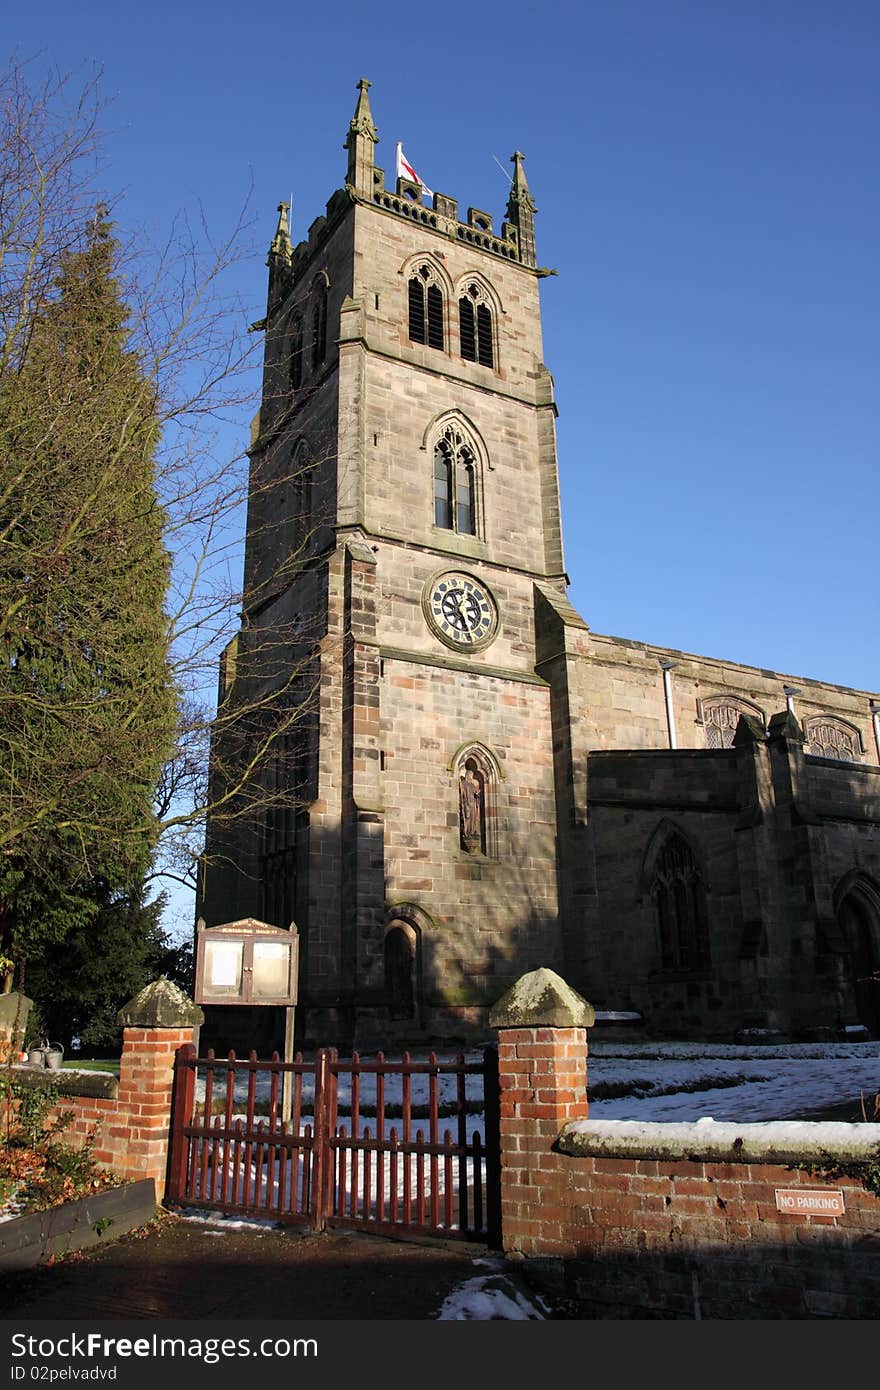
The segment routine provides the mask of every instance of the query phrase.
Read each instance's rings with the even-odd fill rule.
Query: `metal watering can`
[[[28,1065],[50,1069],[60,1069],[64,1051],[63,1046],[59,1044],[52,1045],[45,1039],[40,1046],[30,1048],[27,1053],[27,1059]]]

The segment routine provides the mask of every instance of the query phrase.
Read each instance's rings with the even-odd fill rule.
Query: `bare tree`
[[[152,874],[193,885],[208,816],[220,847],[241,817],[268,822],[297,803],[300,731],[309,716],[314,684],[309,616],[288,612],[283,596],[313,541],[317,508],[302,502],[330,454],[313,441],[305,448],[282,411],[254,467],[233,441],[260,392],[260,336],[250,331],[253,314],[228,289],[237,260],[252,253],[245,213],[228,236],[215,244],[205,226],[180,217],[163,247],[145,251],[142,238],[119,258],[115,270],[128,311],[127,350],[136,358],[156,430],[155,489],[171,569],[164,610],[165,663],[177,697],[177,725],[149,813],[123,833],[139,839],[152,857]],[[101,106],[97,81],[59,77],[34,85],[35,64],[12,64],[0,77],[0,395],[27,372],[40,319],[57,294],[58,277],[66,259],[83,249],[98,201]],[[66,870],[83,882],[119,849],[120,830],[111,804],[82,794],[101,748],[84,740],[80,758],[58,759],[59,735],[68,753],[78,737],[76,692],[59,682],[54,698],[58,724],[54,739],[32,731],[24,779],[13,747],[0,760],[0,856],[32,863],[63,825]],[[96,464],[90,485],[51,534],[33,536],[27,563],[35,571],[51,571],[71,539],[87,535],[92,499],[113,488],[121,443],[95,438],[88,443]],[[24,527],[29,498],[56,485],[33,451],[23,458],[7,430],[0,467],[0,526]],[[71,420],[62,398],[41,402],[45,436],[63,440]],[[242,591],[242,538],[246,505],[250,510],[249,545],[262,535],[264,563],[249,566],[249,593]],[[16,595],[0,570],[0,614],[8,631],[16,619]]]

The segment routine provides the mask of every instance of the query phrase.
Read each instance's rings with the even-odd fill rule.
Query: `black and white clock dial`
[[[428,619],[438,636],[451,645],[467,648],[483,645],[494,636],[497,620],[497,612],[493,601],[483,586],[468,575],[452,573],[440,576],[431,587],[426,606]]]

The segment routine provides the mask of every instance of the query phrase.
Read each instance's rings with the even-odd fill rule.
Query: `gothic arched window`
[[[804,724],[805,752],[818,757],[856,762],[861,761],[861,743],[858,730],[845,722],[834,717],[821,715],[807,719]]]
[[[301,317],[297,315],[293,322],[290,335],[290,354],[289,365],[290,387],[296,391],[301,387],[303,371],[303,326]]]
[[[265,798],[260,859],[261,911],[264,921],[285,928],[294,917],[296,878],[296,839],[298,819],[294,790],[297,774],[295,742],[290,736],[281,737],[268,759],[263,774],[263,794]]]
[[[325,281],[319,278],[315,283],[312,290],[311,329],[311,365],[313,372],[324,361],[326,354],[327,328],[327,286]]]
[[[836,914],[847,954],[850,977],[858,1019],[876,1036],[880,1034],[880,904],[876,887],[871,881],[860,876],[852,879],[849,889],[837,905]]]
[[[709,749],[729,748],[733,746],[734,737],[739,720],[742,715],[750,715],[759,720],[763,728],[765,721],[763,713],[755,704],[734,696],[708,697],[700,703],[700,715],[704,724],[705,746]]]
[[[429,265],[423,263],[415,271],[408,284],[409,328],[409,340],[443,351],[444,345],[443,316],[443,294]]]
[[[450,423],[435,444],[433,473],[434,485],[434,526],[468,535],[477,535],[477,461],[475,452],[460,430]]]
[[[662,968],[666,970],[691,971],[704,969],[709,963],[708,923],[705,889],[690,846],[680,833],[670,833],[655,861],[650,889],[655,905]]]
[[[305,443],[300,443],[294,453],[291,470],[292,507],[294,530],[294,544],[299,547],[304,546],[310,533],[312,522],[312,487],[313,467]]]
[[[469,283],[459,300],[460,346],[462,358],[493,368],[494,360],[492,314],[484,293],[476,283]]]

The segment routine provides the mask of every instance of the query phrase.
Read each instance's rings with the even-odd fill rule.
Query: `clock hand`
[[[462,626],[466,626],[466,621],[463,609],[463,604],[464,596],[463,591],[457,590],[452,590],[452,596],[456,605],[459,620]]]

